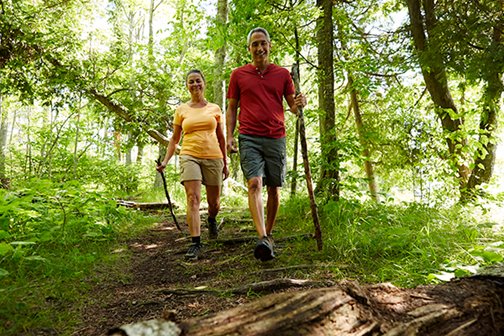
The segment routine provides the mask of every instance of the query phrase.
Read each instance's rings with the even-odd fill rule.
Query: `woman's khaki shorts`
[[[180,155],[180,161],[181,173],[180,178],[182,185],[185,181],[194,180],[198,180],[202,182],[202,184],[212,186],[221,186],[223,179],[223,159],[202,159],[187,155]]]

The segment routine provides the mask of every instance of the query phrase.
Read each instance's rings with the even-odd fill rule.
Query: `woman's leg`
[[[186,219],[188,225],[191,237],[198,237],[201,235],[200,230],[200,218],[199,211],[201,200],[201,181],[197,180],[192,180],[188,181],[185,181],[184,184],[186,195],[187,206]]]

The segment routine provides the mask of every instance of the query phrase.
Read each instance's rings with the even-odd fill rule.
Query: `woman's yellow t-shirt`
[[[217,125],[223,122],[222,113],[220,108],[217,104],[209,103],[203,107],[194,108],[185,103],[177,108],[175,113],[174,120],[175,125],[181,126],[184,135],[180,155],[190,155],[198,158],[207,159],[214,159],[223,158],[219,145],[216,133]]]

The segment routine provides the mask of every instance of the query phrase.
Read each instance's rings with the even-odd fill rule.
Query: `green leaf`
[[[500,262],[504,260],[504,258],[501,254],[491,251],[474,251],[470,253],[475,256],[481,257],[486,263],[493,263]]]
[[[30,245],[34,245],[37,243],[30,241],[15,241],[10,243],[11,245],[22,246]]]
[[[10,244],[2,242],[1,244],[0,242],[0,256],[4,256],[13,251],[13,247]]]
[[[25,260],[36,261],[40,261],[45,262],[49,261],[47,259],[41,256],[37,255],[32,255],[34,256],[29,256],[25,258]]]
[[[0,230],[0,240],[4,240],[10,238],[11,236],[8,232],[4,230]]]
[[[469,271],[464,269],[456,269],[454,273],[456,277],[459,277],[457,278],[468,276],[473,274]]]
[[[9,272],[7,270],[0,268],[0,278],[9,275]]]

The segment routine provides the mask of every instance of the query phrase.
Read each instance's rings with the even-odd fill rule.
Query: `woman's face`
[[[193,96],[193,94],[200,95],[198,94],[203,94],[205,87],[205,83],[202,77],[199,73],[192,73],[187,76],[187,80],[186,84],[189,91]]]

